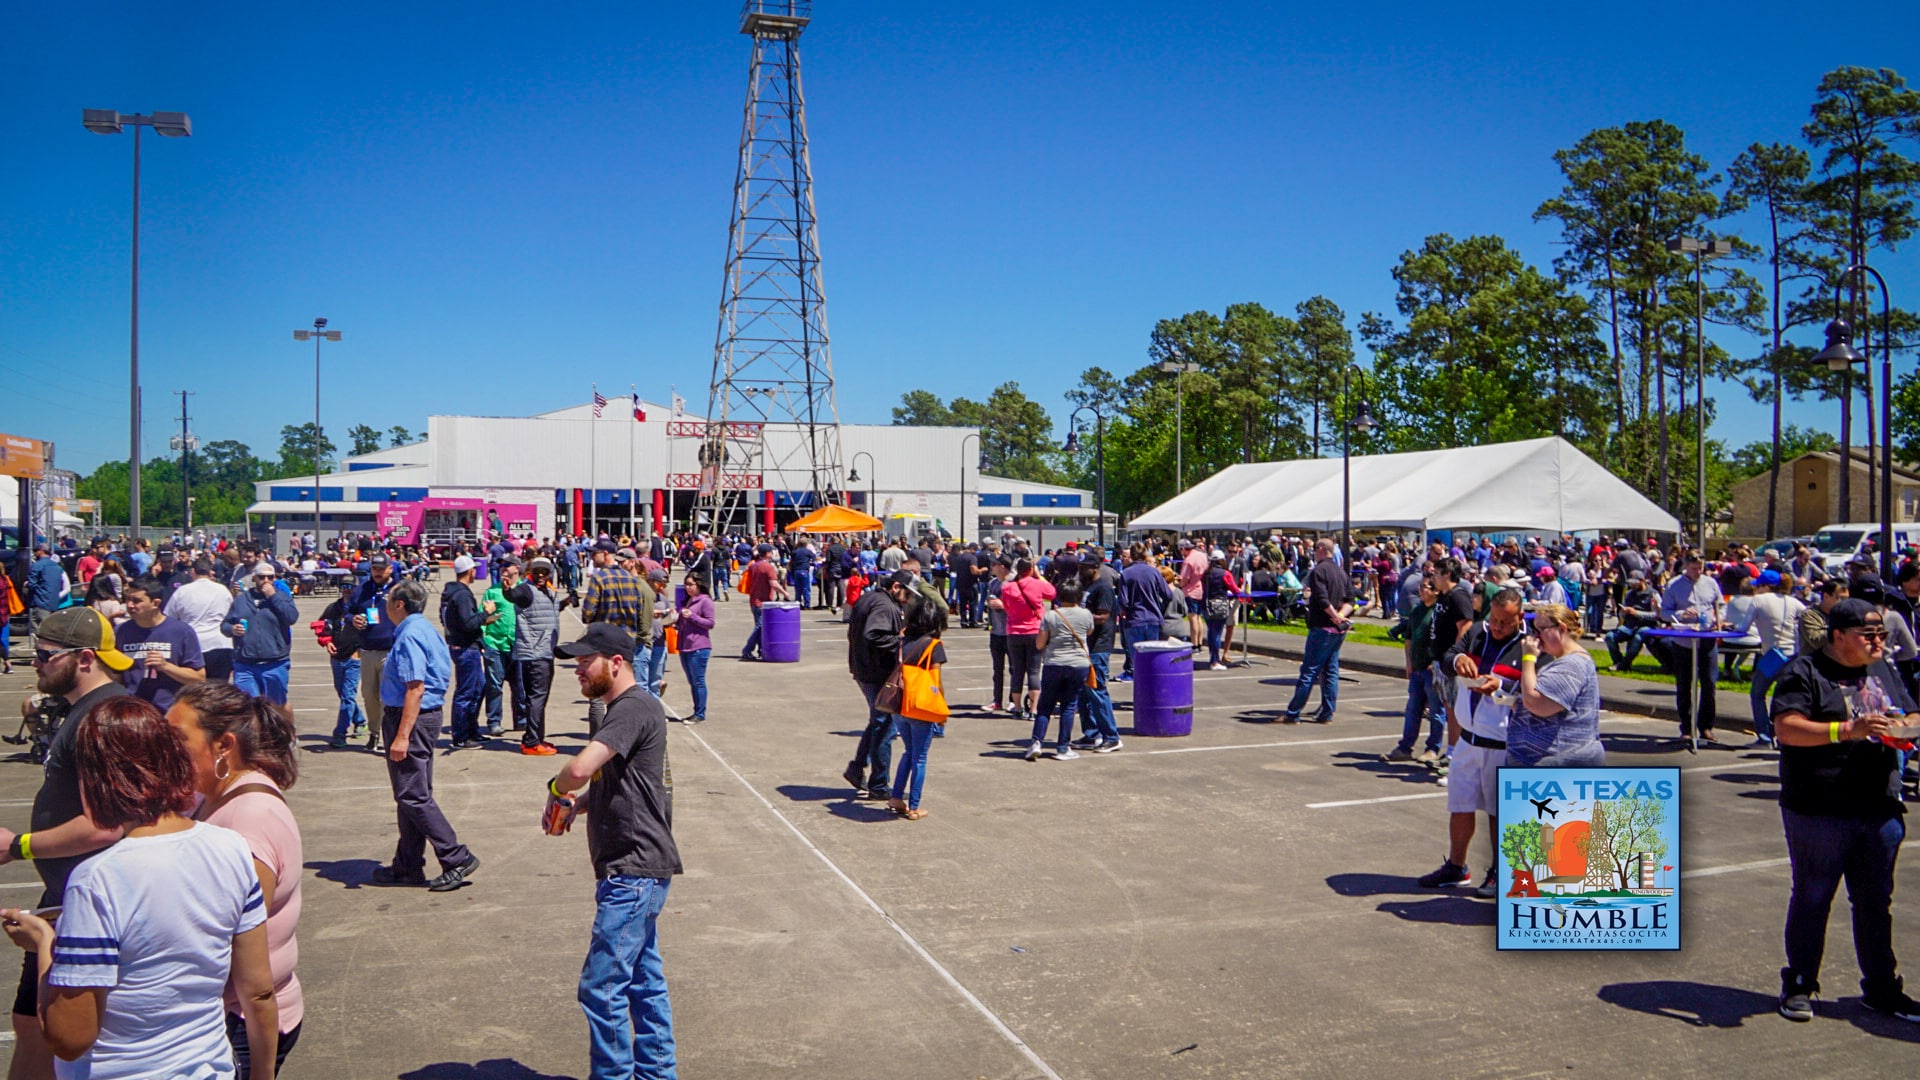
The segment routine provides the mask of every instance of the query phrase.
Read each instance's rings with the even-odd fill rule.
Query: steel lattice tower
[[[747,0],[740,27],[753,41],[706,424],[700,430],[699,510],[716,533],[752,528],[752,496],[763,489],[801,490],[800,476],[816,507],[840,498],[841,446],[829,344],[800,65],[799,39],[810,19],[810,0]]]

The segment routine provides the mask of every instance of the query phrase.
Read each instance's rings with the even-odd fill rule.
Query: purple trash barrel
[[[1155,737],[1185,736],[1191,734],[1193,714],[1193,647],[1188,643],[1176,641],[1141,642],[1135,646],[1133,693],[1133,733],[1138,736]]]
[[[762,604],[761,650],[763,655],[768,662],[790,663],[800,661],[800,608],[797,602],[771,601]]]

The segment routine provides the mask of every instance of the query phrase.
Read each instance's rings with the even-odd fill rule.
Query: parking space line
[[[917,939],[836,864],[702,737],[698,731],[688,730],[689,734],[730,774],[864,903],[901,937],[915,954],[921,958],[934,972],[990,1023],[992,1027],[1044,1076],[1054,1080],[1063,1080],[1044,1060],[926,949]]]
[[[1307,809],[1324,809],[1440,798],[1444,798],[1448,793],[1444,790],[1415,794],[1307,804]]]
[[[1705,877],[1790,865],[1792,859],[1785,857],[1779,857],[1736,864],[1708,867],[1685,871],[1681,875],[1682,879]]]
[[[1189,753],[1299,746],[1312,746],[1392,739],[1398,737],[1390,733],[1374,735],[1319,739],[1268,742],[1255,744],[1238,744],[1232,745],[1183,747],[1144,751],[1134,756]]]

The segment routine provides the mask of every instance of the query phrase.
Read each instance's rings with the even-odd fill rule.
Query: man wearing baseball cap
[[[383,709],[380,696],[383,669],[394,640],[395,626],[386,618],[387,598],[395,583],[389,556],[381,552],[374,552],[367,558],[368,576],[357,584],[350,594],[345,608],[352,613],[352,623],[360,635],[361,689],[365,712],[371,718],[381,717]],[[369,750],[378,750],[378,745],[370,738]],[[380,728],[373,724],[372,733],[377,737]]]
[[[582,694],[604,705],[606,715],[588,742],[549,784],[549,795],[561,800],[584,787],[589,851],[596,876],[596,914],[577,995],[589,1023],[591,1073],[595,1076],[674,1076],[676,1067],[671,1008],[657,940],[657,920],[666,900],[671,877],[683,871],[672,832],[672,790],[665,713],[660,701],[637,684],[632,662],[637,642],[624,627],[595,621],[578,640],[558,646],[557,654],[578,660],[576,674]]]
[[[441,597],[440,618],[450,652],[455,674],[450,736],[452,749],[473,749],[483,745],[478,722],[486,681],[482,637],[486,624],[498,617],[482,612],[472,589],[477,565],[473,557],[462,554],[453,561],[455,580],[446,584]]]
[[[40,626],[34,660],[39,691],[67,702],[66,713],[49,746],[42,785],[33,802],[29,830],[18,835],[0,828],[0,863],[21,859],[32,860],[45,886],[38,907],[60,905],[70,873],[93,854],[120,839],[122,829],[99,829],[85,813],[74,756],[80,720],[101,702],[128,694],[117,675],[133,667],[131,659],[118,651],[110,622],[91,607],[70,607],[49,613]],[[28,952],[13,1009],[14,1075],[52,1076],[52,1056],[37,1015],[38,955]]]

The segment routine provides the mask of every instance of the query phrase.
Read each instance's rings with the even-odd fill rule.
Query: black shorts
[[[37,1018],[38,991],[38,965],[36,953],[28,952],[24,954],[22,971],[12,1012],[16,1015]]]

